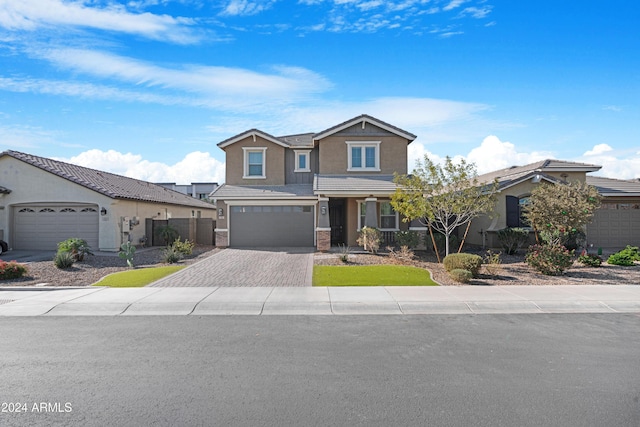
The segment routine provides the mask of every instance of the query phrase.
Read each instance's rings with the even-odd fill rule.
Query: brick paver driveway
[[[313,265],[313,248],[287,248],[267,249],[263,248],[245,249],[227,248],[170,276],[164,278],[149,285],[153,287],[163,287],[234,286],[238,287],[279,286],[287,287],[298,286],[311,286]]]

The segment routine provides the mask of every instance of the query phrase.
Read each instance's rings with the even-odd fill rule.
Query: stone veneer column
[[[331,249],[331,228],[322,228],[318,227],[316,230],[316,241],[317,247],[316,247],[318,251],[326,252]]]
[[[226,229],[215,229],[215,237],[216,247],[224,248],[228,247],[228,230]]]
[[[316,230],[316,244],[317,250],[325,252],[330,250],[331,246],[331,230],[330,223],[329,206],[328,204],[329,198],[325,197],[318,197],[318,222]]]

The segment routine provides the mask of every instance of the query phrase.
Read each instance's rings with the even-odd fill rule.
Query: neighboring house
[[[156,185],[182,193],[203,201],[210,201],[210,194],[218,187],[218,183],[214,182],[203,182],[201,183],[181,184],[179,185],[175,183],[156,183]]]
[[[640,182],[619,180],[590,176],[586,174],[602,169],[597,165],[556,160],[545,160],[522,166],[516,166],[480,175],[477,180],[482,183],[489,183],[497,178],[499,185],[495,211],[491,217],[485,216],[473,220],[466,239],[467,244],[499,249],[500,244],[497,238],[497,231],[509,227],[528,227],[522,216],[522,208],[528,201],[533,188],[543,182],[554,184],[573,181],[585,182],[596,187],[603,197],[602,207],[596,211],[593,221],[587,227],[587,244],[604,248],[619,248],[631,244],[636,245],[640,244]]]
[[[149,232],[145,219],[194,218],[215,218],[215,207],[211,204],[151,183],[15,151],[0,152],[0,236],[14,249],[32,249],[51,250],[56,248],[57,243],[71,237],[84,238],[94,250],[117,251],[122,243],[128,240],[136,244]]]
[[[394,173],[407,174],[407,148],[417,136],[368,115],[362,115],[320,132],[277,137],[256,129],[246,131],[219,143],[226,156],[226,180],[211,195],[218,208],[216,241],[219,246],[249,247],[254,246],[294,247],[299,246],[315,247],[319,250],[328,250],[331,245],[344,244],[354,246],[360,229],[364,226],[376,227],[391,235],[402,227],[406,229],[407,225],[391,207],[389,200],[396,187],[393,181]]]

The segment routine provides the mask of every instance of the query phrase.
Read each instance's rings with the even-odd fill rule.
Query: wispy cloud
[[[275,0],[265,1],[232,0],[230,0],[225,5],[221,13],[222,16],[246,16],[255,15],[271,8],[276,1]]]
[[[294,99],[327,90],[331,85],[323,76],[304,68],[282,65],[272,66],[269,72],[262,73],[248,69],[214,66],[194,65],[182,65],[175,68],[162,67],[136,59],[120,56],[105,52],[82,49],[51,49],[37,53],[62,68],[100,78],[110,79],[135,85],[156,88],[171,89],[212,96],[268,97]]]
[[[602,107],[603,110],[608,111],[619,112],[623,111],[622,107],[614,105],[606,105]]]
[[[470,0],[453,0],[445,6],[443,8],[444,11],[449,11],[455,9],[459,7],[463,4],[468,2]]]
[[[124,5],[112,3],[104,7],[96,7],[92,1],[36,0],[3,0],[0,6],[0,26],[10,30],[17,30],[34,31],[46,28],[69,26],[80,28],[88,28],[139,35],[149,39],[160,40],[181,44],[193,43],[199,41],[199,37],[193,32],[192,27],[195,23],[194,19],[153,14],[148,12],[140,13],[131,13]]]

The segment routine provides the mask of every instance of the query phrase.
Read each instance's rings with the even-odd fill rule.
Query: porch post
[[[329,204],[328,206],[329,199],[325,197],[319,197],[317,216],[318,217],[316,231],[316,250],[325,252],[331,250],[331,233],[329,209]]]
[[[377,198],[365,198],[366,207],[365,222],[364,226],[369,227],[378,228],[377,205]]]

